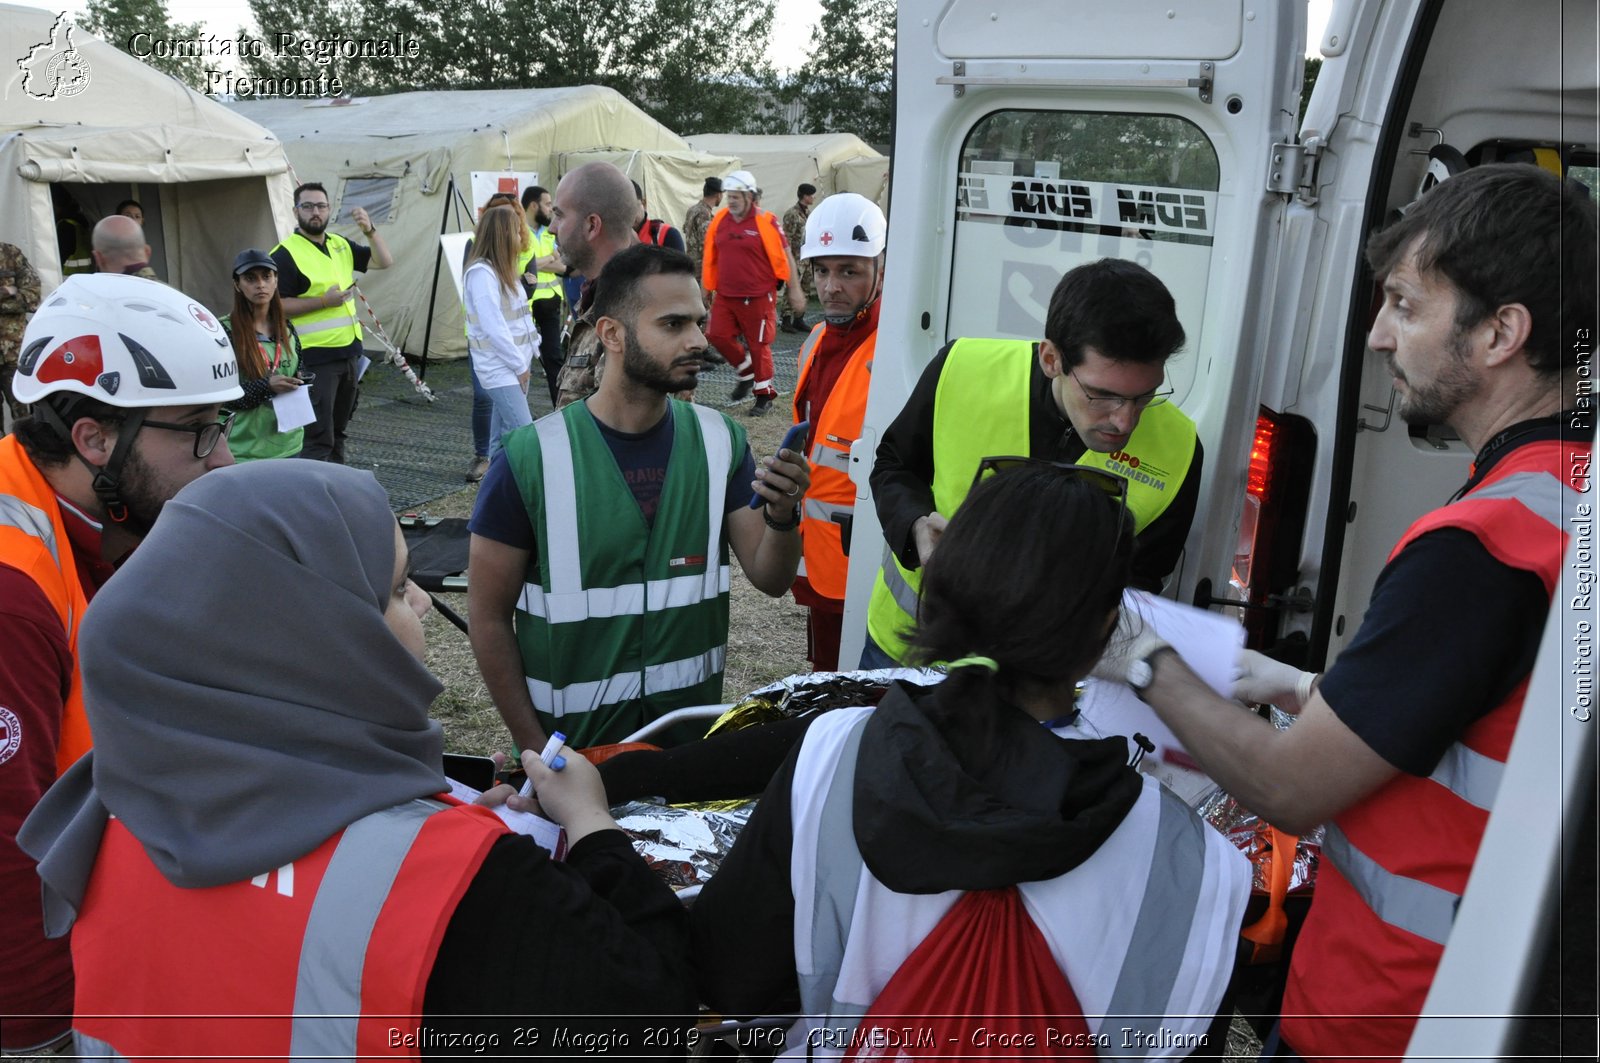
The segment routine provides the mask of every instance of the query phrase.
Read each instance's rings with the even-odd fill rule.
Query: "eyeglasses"
[[[1119,540],[1128,515],[1128,481],[1123,477],[1097,467],[1022,456],[990,456],[981,459],[971,486],[975,490],[979,484],[993,474],[1027,466],[1051,468],[1068,477],[1080,480],[1100,490],[1117,502],[1119,511],[1117,536]]]
[[[307,212],[327,212],[330,208],[330,204],[325,202],[302,202],[297,205],[298,209]]]
[[[1165,403],[1174,392],[1170,387],[1153,390],[1140,396],[1131,397],[1116,395],[1091,395],[1076,374],[1075,369],[1068,371],[1083,393],[1085,400],[1090,408],[1098,412],[1113,412],[1120,409],[1126,404],[1132,403],[1137,411]]]
[[[195,438],[193,450],[195,459],[204,459],[212,453],[218,444],[230,431],[234,415],[230,412],[224,412],[218,421],[195,424],[180,424],[144,419],[141,426],[193,434]]]

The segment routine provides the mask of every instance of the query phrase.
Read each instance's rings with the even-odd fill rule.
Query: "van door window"
[[[1038,339],[1043,336],[1049,297],[1061,275],[1081,263],[1112,257],[1135,261],[1156,273],[1173,293],[1190,352],[1198,350],[1218,204],[1219,165],[1215,150],[1198,126],[1182,118],[1161,115],[1002,109],[981,118],[966,138],[960,156],[947,339],[964,336]],[[1180,402],[1192,385],[1198,360],[1190,357],[1169,362],[1169,379]]]

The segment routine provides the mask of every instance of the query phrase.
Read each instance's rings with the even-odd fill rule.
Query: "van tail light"
[[[1292,598],[1298,575],[1298,559],[1303,538],[1315,437],[1308,420],[1260,408],[1249,457],[1245,493],[1231,580],[1236,597],[1241,602],[1248,647],[1265,649],[1279,636],[1277,615]]]

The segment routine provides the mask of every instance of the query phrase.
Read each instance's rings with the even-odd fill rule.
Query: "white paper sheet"
[[[1124,594],[1123,609],[1137,611],[1174,649],[1201,679],[1224,697],[1229,696],[1237,661],[1245,640],[1244,628],[1231,618],[1131,589]],[[1124,684],[1090,679],[1085,681],[1085,691],[1079,702],[1081,731],[1093,736],[1143,734],[1155,745],[1154,758],[1162,765],[1195,772],[1199,768],[1159,717]]]
[[[355,375],[358,384],[372,363],[372,359],[364,354],[358,357]]]
[[[285,432],[313,423],[316,419],[310,396],[310,386],[302,386],[289,391],[276,394],[271,401],[277,419],[278,431]]]
[[[536,843],[550,853],[555,860],[563,860],[565,855],[565,843],[564,830],[559,824],[535,814],[513,810],[503,804],[491,809],[514,832],[532,837]],[[448,777],[451,795],[467,803],[475,802],[482,792]]]

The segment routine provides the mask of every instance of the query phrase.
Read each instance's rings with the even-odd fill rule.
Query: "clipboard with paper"
[[[1184,660],[1200,679],[1224,697],[1229,697],[1238,658],[1244,644],[1245,631],[1238,622],[1226,616],[1182,604],[1140,591],[1125,591],[1123,609],[1137,612]],[[1197,774],[1201,770],[1153,709],[1138,698],[1126,684],[1086,678],[1078,704],[1079,712],[1078,729],[1099,736],[1143,734],[1155,748],[1147,756],[1152,774],[1169,782],[1170,769]]]

